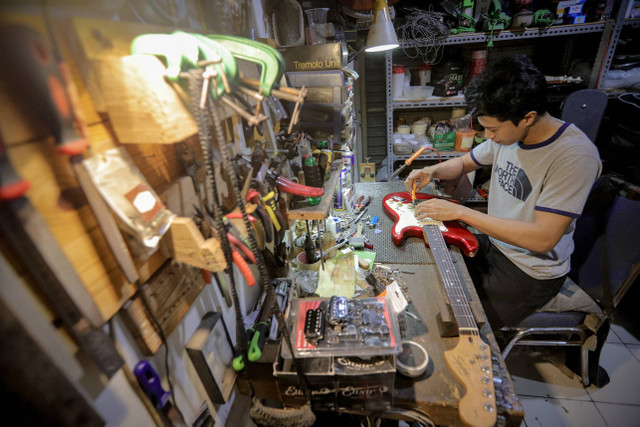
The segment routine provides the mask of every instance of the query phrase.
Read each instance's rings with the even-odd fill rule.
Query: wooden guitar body
[[[410,192],[397,192],[389,194],[383,198],[383,209],[394,221],[394,225],[392,229],[392,241],[397,246],[401,246],[407,237],[414,237],[423,238],[423,224],[415,218]],[[478,242],[475,236],[457,221],[445,221],[441,230],[445,241],[460,248],[466,256],[473,257],[477,253],[478,247]],[[416,196],[420,201],[436,197],[427,194],[417,193]],[[425,239],[425,244],[428,244]]]

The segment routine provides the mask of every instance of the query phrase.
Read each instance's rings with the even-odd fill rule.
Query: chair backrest
[[[607,176],[603,176],[597,181],[593,188],[581,217],[577,222],[574,234],[575,249],[571,259],[572,267],[569,276],[596,301],[604,307],[609,303],[615,307],[640,273],[640,201],[628,199],[619,194],[619,189]],[[606,285],[603,270],[608,271],[609,283],[612,301],[608,301],[602,286]]]
[[[595,142],[602,118],[607,105],[607,96],[603,91],[594,89],[583,89],[572,93],[565,99],[561,107],[561,119],[573,123],[580,129],[590,138],[592,142]]]

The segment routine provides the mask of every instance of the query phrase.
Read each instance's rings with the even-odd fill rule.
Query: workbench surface
[[[381,200],[386,194],[404,190],[401,180],[389,183],[366,183],[356,184],[356,195],[373,195],[369,215],[380,215],[380,221],[377,227],[383,231],[376,233],[369,228],[366,233],[374,244],[374,251],[384,254],[377,262],[398,271],[405,283],[409,302],[408,310],[420,317],[420,321],[406,315],[404,338],[420,343],[427,351],[430,359],[425,373],[417,379],[410,379],[399,374],[395,376],[394,408],[415,408],[427,414],[436,425],[463,426],[457,408],[459,399],[466,392],[447,367],[443,353],[457,345],[458,337],[442,338],[437,320],[446,294],[429,248],[424,247],[420,239],[411,238],[400,248],[386,246],[392,245],[390,237],[392,221],[381,212]],[[489,324],[485,324],[480,329],[481,336],[491,347],[494,382],[498,412],[498,425],[519,426],[525,414]],[[470,303],[475,305],[474,309],[482,311],[477,294],[458,248],[450,246],[451,255]],[[278,389],[258,387],[269,393]],[[238,384],[241,389],[245,388],[241,379]],[[261,379],[269,381],[267,374]],[[425,251],[421,256],[415,251]],[[419,262],[410,263],[418,257]],[[273,393],[264,397],[273,398]],[[254,384],[261,381],[256,378]]]

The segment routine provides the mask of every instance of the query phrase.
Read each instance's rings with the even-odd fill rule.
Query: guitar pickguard
[[[419,221],[415,216],[415,210],[411,202],[411,194],[408,192],[398,192],[389,194],[383,198],[383,209],[394,221],[392,232],[392,240],[396,246],[401,246],[407,237],[423,238],[422,226],[438,224],[445,240],[448,244],[452,244],[460,248],[466,256],[473,257],[477,252],[478,246],[478,242],[475,236],[457,221],[447,221],[443,223],[438,221],[433,220]],[[416,195],[418,199],[423,200],[429,199],[435,196],[419,193]]]

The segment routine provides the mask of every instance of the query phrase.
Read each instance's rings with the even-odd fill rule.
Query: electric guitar
[[[390,193],[383,198],[383,210],[395,220],[392,232],[392,237],[395,244],[401,244],[406,236],[422,236],[431,249],[455,318],[459,329],[459,341],[455,348],[444,352],[445,360],[449,368],[465,390],[465,395],[460,399],[458,410],[461,419],[466,425],[487,427],[496,425],[497,417],[490,347],[482,340],[472,311],[450,254],[447,242],[454,244],[462,249],[467,256],[476,255],[478,244],[476,237],[456,221],[439,222],[431,219],[419,220],[415,218],[415,207],[411,201],[411,194],[407,192]],[[422,200],[434,197],[424,194],[417,194],[418,199]]]

